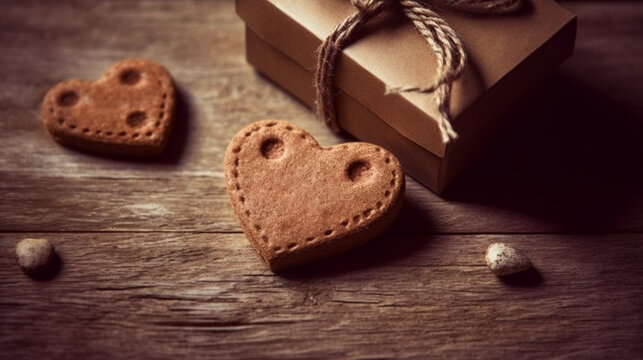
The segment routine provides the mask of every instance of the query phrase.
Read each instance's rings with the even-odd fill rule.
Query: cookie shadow
[[[179,85],[175,83],[176,95],[176,105],[175,122],[166,147],[163,152],[157,157],[149,159],[154,162],[168,164],[177,164],[182,158],[189,139],[189,132],[192,110],[192,100],[187,92]]]
[[[413,228],[408,224],[423,223],[423,233],[431,233],[431,225],[432,221],[427,210],[405,197],[401,212],[391,226],[381,235],[364,245],[348,252],[327,259],[278,272],[277,275],[291,280],[300,280],[337,277],[349,273],[363,271],[373,268],[385,266],[402,260],[411,256],[421,250],[425,250],[431,243],[431,235],[413,236]]]

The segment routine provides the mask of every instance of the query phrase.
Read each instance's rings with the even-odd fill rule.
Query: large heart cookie
[[[360,245],[380,234],[394,219],[401,207],[405,185],[405,179],[400,163],[392,154],[378,146],[366,143],[349,143],[323,148],[305,131],[288,122],[269,120],[254,123],[241,130],[232,140],[225,155],[225,178],[232,205],[250,242],[271,270],[275,271],[327,257]]]
[[[175,108],[175,90],[170,76],[166,69],[153,61],[142,59],[128,59],[111,66],[96,83],[81,79],[71,79],[58,84],[48,91],[42,104],[42,115],[46,127],[56,141],[65,145],[95,152],[138,155],[152,155],[162,152],[170,133],[173,121]]]

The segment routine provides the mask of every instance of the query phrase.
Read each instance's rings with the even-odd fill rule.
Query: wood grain
[[[61,231],[88,232],[101,231],[240,232],[242,228],[231,209],[221,172],[210,176],[183,178],[166,177],[150,178],[61,178],[45,174],[40,177],[28,177],[5,174],[0,185],[3,200],[0,204],[0,213],[11,215],[0,219],[0,228],[6,231],[21,232],[36,230],[52,232]],[[627,199],[627,214],[618,213],[618,207],[604,203],[620,199],[608,198],[596,204],[587,204],[587,199],[581,198],[567,202],[558,197],[536,199],[533,194],[526,194],[534,202],[525,204],[523,209],[512,209],[509,204],[466,203],[440,200],[412,179],[407,178],[408,185],[401,214],[393,225],[394,230],[404,234],[433,233],[541,233],[572,232],[639,232],[643,226],[643,198]],[[500,202],[502,197],[488,200]]]
[[[174,356],[203,357],[357,357],[362,358],[432,356],[499,358],[521,353],[537,359],[558,354],[573,357],[610,358],[618,348],[619,356],[633,357],[642,350],[639,340],[642,322],[643,268],[639,259],[642,255],[639,235],[554,235],[544,238],[538,235],[453,235],[400,237],[391,233],[359,250],[311,268],[276,276],[265,269],[242,234],[129,233],[123,234],[89,233],[59,234],[20,234],[20,236],[48,236],[56,245],[62,257],[62,271],[53,282],[37,283],[23,275],[10,257],[16,234],[4,234],[0,269],[2,273],[0,303],[3,315],[0,331],[1,347],[10,353],[32,357],[58,355],[65,357],[109,356],[141,358]],[[484,252],[488,243],[508,240],[533,258],[537,271],[503,281],[492,275],[484,264]]]
[[[575,56],[553,73],[511,117],[510,125],[496,144],[440,198],[409,178],[402,214],[384,236],[356,252],[279,276],[268,272],[247,243],[230,208],[222,176],[223,153],[231,137],[246,124],[263,118],[281,118],[302,126],[326,146],[350,140],[330,133],[308,109],[252,70],[244,61],[243,27],[230,1],[8,0],[0,2],[0,119],[0,353],[2,358],[427,358],[637,358],[643,356],[640,338],[643,331],[643,165],[643,40],[643,3],[577,1],[560,3],[580,16]],[[39,117],[40,101],[49,87],[72,76],[96,79],[114,62],[132,56],[149,57],[167,66],[179,89],[178,123],[164,157],[145,161],[96,156],[60,147],[48,137]],[[47,237],[56,244],[62,265],[58,275],[46,281],[29,279],[15,264],[12,247],[23,237]],[[503,281],[484,267],[484,249],[494,241],[508,241],[527,253],[538,269]]]

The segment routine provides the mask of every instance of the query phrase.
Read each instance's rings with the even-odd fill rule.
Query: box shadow
[[[602,232],[610,230],[631,231],[630,227],[643,224],[639,214],[643,195],[643,134],[642,109],[634,104],[627,104],[590,86],[580,79],[558,72],[546,79],[543,86],[529,94],[529,100],[522,103],[509,114],[509,126],[496,144],[471,168],[459,177],[443,195],[446,200],[509,209],[550,222],[555,232]]]

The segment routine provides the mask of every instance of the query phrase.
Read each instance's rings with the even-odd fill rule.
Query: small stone
[[[16,256],[18,264],[22,269],[22,270],[30,275],[37,275],[48,270],[51,266],[55,258],[53,245],[49,240],[45,239],[25,238],[16,245]]]
[[[493,243],[487,248],[486,255],[486,262],[490,270],[497,275],[508,275],[520,272],[528,269],[532,267],[531,261],[524,255],[509,245],[502,243]]]

